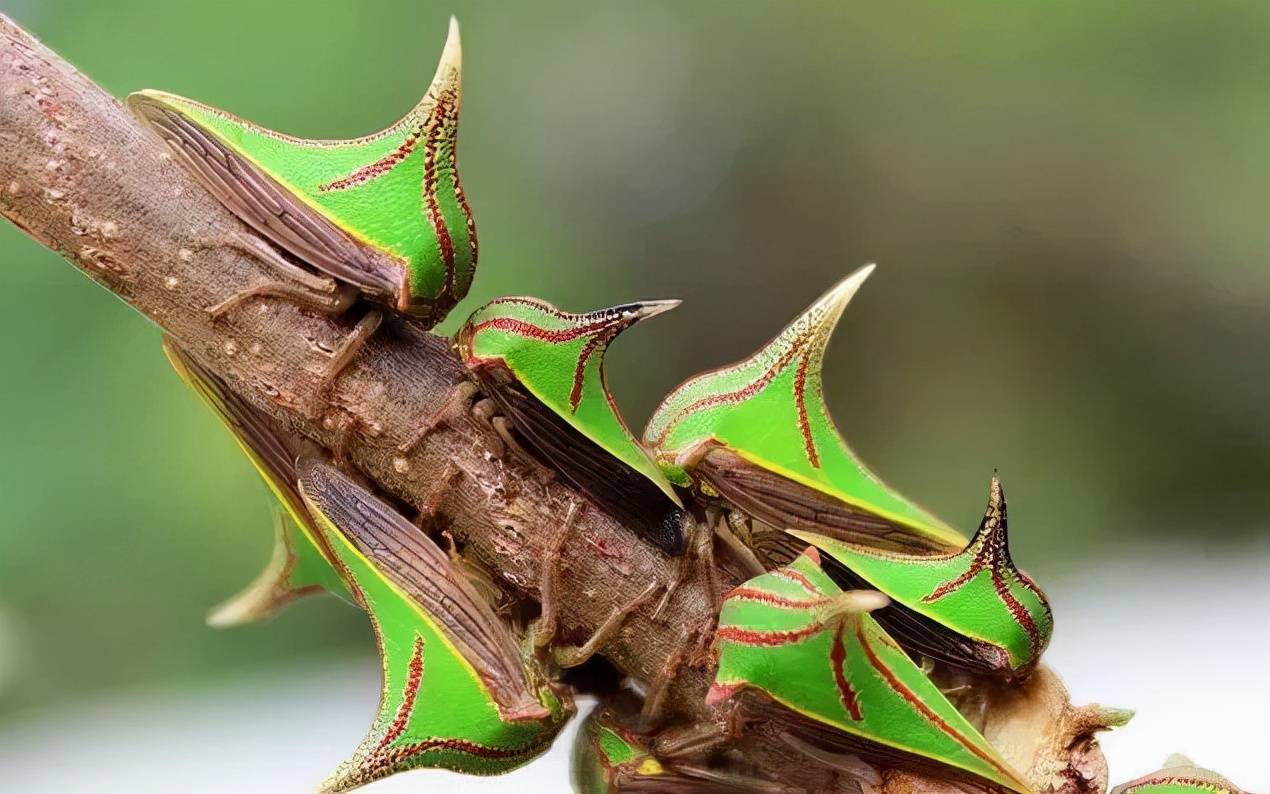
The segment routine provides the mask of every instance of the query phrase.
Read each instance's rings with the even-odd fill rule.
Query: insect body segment
[[[977,533],[962,552],[953,555],[923,556],[886,552],[859,545],[845,543],[813,532],[793,531],[794,536],[813,544],[847,569],[847,584],[878,589],[897,603],[889,609],[907,611],[903,620],[880,612],[879,619],[906,646],[959,668],[1013,676],[1025,675],[1037,663],[1052,634],[1053,618],[1048,600],[1034,582],[1014,566],[1008,547],[1006,502],[999,478],[993,477],[986,512]]]
[[[880,482],[848,448],[831,419],[823,396],[822,367],[829,338],[848,302],[873,270],[872,264],[853,273],[820,298],[764,348],[737,364],[695,376],[673,391],[656,410],[643,436],[668,478],[681,485],[698,485],[774,526],[807,529],[886,548],[915,551],[956,551],[964,545],[964,537]]]
[[[815,726],[809,736],[839,745],[828,750],[853,751],[898,767],[966,777],[991,791],[1028,793],[1030,789],[1020,776],[954,707],[922,671],[868,613],[886,603],[885,597],[865,589],[843,592],[819,566],[819,555],[811,548],[790,564],[748,581],[727,595],[716,634],[720,652],[717,675],[708,700],[717,704],[745,694],[766,697]]]
[[[544,751],[573,711],[571,700],[548,685],[538,670],[525,662],[511,634],[433,542],[389,506],[331,467],[310,458],[300,463],[300,491],[317,524],[336,555],[341,572],[374,625],[383,664],[383,689],[377,719],[361,745],[324,785],[326,791],[343,791],[400,771],[424,767],[440,767],[473,774],[497,774],[517,767]]]
[[[217,198],[264,237],[299,260],[385,306],[436,323],[467,293],[477,264],[477,241],[474,223],[457,171],[457,134],[461,95],[461,53],[457,25],[454,21],[433,82],[421,102],[399,122],[378,133],[351,140],[307,140],[274,132],[193,100],[157,91],[135,93],[127,100],[135,113],[164,137],[181,161]]]
[[[678,301],[655,301],[627,304],[584,314],[566,313],[539,299],[513,297],[496,299],[474,313],[455,338],[460,357],[479,384],[511,420],[515,429],[537,456],[666,550],[676,554],[683,545],[684,510],[675,489],[628,429],[607,387],[604,363],[605,350],[616,336],[634,323],[675,307]]]

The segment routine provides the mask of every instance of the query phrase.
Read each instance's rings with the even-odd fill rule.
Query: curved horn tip
[[[450,16],[447,36],[432,83],[430,95],[438,94],[446,85],[453,85],[458,91],[461,84],[462,48],[458,22],[456,17]]]
[[[447,59],[445,56],[452,54],[456,59],[461,53],[461,40],[459,23],[455,14],[449,17],[447,36],[446,42],[443,51],[443,60]]]
[[[875,269],[875,264],[868,264],[856,270],[841,280],[820,297],[807,311],[807,315],[814,315],[819,312],[820,316],[814,321],[826,335],[835,326],[851,300]]]
[[[1005,498],[1002,483],[997,471],[995,470],[990,482],[989,503],[989,509],[999,509],[1004,503]]]
[[[639,320],[646,319],[666,312],[674,309],[682,304],[682,300],[676,299],[658,300],[642,301],[635,305],[639,307],[635,311]]]

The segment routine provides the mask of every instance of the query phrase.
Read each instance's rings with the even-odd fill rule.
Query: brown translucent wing
[[[695,466],[694,474],[703,479],[725,499],[753,517],[778,528],[812,531],[840,540],[882,550],[917,554],[928,553],[955,553],[960,549],[873,514],[751,463],[727,449],[717,447],[710,450]]]
[[[473,372],[485,393],[496,402],[525,446],[546,466],[560,473],[565,480],[587,494],[631,529],[670,555],[682,554],[687,514],[654,483],[610,454],[529,393],[500,362],[491,362],[474,368]]]
[[[397,309],[403,295],[404,264],[351,238],[246,159],[234,152],[197,124],[169,107],[141,95],[134,95],[128,99],[132,109],[164,138],[179,160],[222,204],[267,239],[305,263],[338,280],[355,286],[369,298]]]
[[[342,473],[310,455],[299,462],[300,486],[309,503],[335,526],[389,581],[426,611],[431,618],[439,624],[464,657],[481,672],[506,719],[538,718],[547,715],[544,707],[529,690],[519,652],[509,631],[461,574],[455,571],[448,556],[427,536],[390,506]]]
[[[803,788],[795,789],[777,782],[750,776],[718,771],[703,767],[678,765],[665,768],[657,774],[643,774],[639,773],[619,774],[617,789],[622,794],[789,794],[794,791],[807,791]]]
[[[738,708],[737,718],[746,722],[765,722],[795,750],[805,746],[819,757],[840,756],[845,762],[850,756],[863,759],[876,766],[906,771],[938,780],[956,781],[955,791],[978,792],[985,794],[1013,794],[1005,789],[958,769],[919,755],[863,739],[819,722],[798,713],[765,696],[755,693],[746,693],[737,698]]]
[[[959,634],[893,600],[889,605],[870,614],[909,654],[919,654],[933,661],[944,663],[955,669],[999,677],[1010,668],[1009,657],[1000,648]],[[871,590],[874,586],[828,555],[822,555],[821,562],[823,570],[844,590],[860,589]]]

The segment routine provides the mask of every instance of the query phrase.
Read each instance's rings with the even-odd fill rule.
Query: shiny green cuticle
[[[643,439],[670,480],[685,487],[694,483],[693,467],[712,446],[730,450],[751,464],[887,520],[950,548],[961,548],[965,540],[959,533],[882,483],[849,449],[831,418],[823,395],[822,370],[829,337],[850,300],[874,269],[872,264],[856,271],[827,292],[759,351],[738,363],[692,377],[668,395],[652,415]]]
[[[507,297],[494,300],[474,312],[457,336],[460,355],[469,369],[495,362],[502,363],[535,398],[601,448],[657,486],[675,505],[683,506],[673,487],[629,430],[608,390],[603,359],[608,346],[619,333],[639,321],[676,307],[679,301],[652,301],[628,304],[581,314],[563,312],[545,301],[526,297]]]
[[[794,536],[811,543],[898,603],[936,622],[955,633],[997,647],[1007,656],[1009,669],[1024,673],[1036,664],[1049,641],[1053,628],[1053,614],[1045,595],[1029,576],[1016,569],[1008,547],[1006,502],[999,478],[992,478],[987,510],[977,533],[961,553],[944,556],[923,556],[891,553],[838,541],[813,532],[791,531]]]
[[[358,748],[323,785],[323,791],[344,791],[400,771],[429,767],[480,775],[499,774],[524,764],[547,749],[562,725],[573,714],[572,702],[547,684],[545,676],[518,648],[505,626],[451,566],[445,554],[388,506],[331,467],[320,463],[301,464],[300,490],[357,601],[362,604],[375,630],[383,666],[383,690],[375,723]],[[426,585],[413,581],[411,575],[425,577]]]
[[[897,751],[917,763],[939,765],[946,773],[967,776],[993,790],[1028,793],[1028,785],[947,699],[915,663],[867,613],[885,604],[886,598],[873,590],[842,591],[822,570],[814,547],[786,566],[752,579],[727,594],[716,635],[719,652],[718,671],[707,701],[716,705],[746,692],[757,693],[813,721],[850,734],[877,748],[879,757],[892,759]]]
[[[438,318],[466,295],[475,272],[477,253],[475,226],[457,171],[457,137],[461,95],[461,51],[457,23],[453,22],[434,80],[421,102],[402,119],[379,133],[348,140],[308,140],[268,130],[231,114],[193,100],[158,91],[141,91],[129,97],[129,104],[143,120],[168,126],[165,136],[174,149],[204,159],[220,156],[206,145],[209,140],[237,158],[220,177],[200,175],[216,195],[227,195],[224,185],[233,180],[241,186],[258,184],[259,176],[238,173],[240,168],[256,169],[296,201],[295,205],[375,254],[362,269],[390,271],[369,275],[385,292],[377,298],[397,310]],[[302,254],[329,244],[329,231],[301,231],[299,241],[270,217],[285,213],[254,196],[234,208],[243,217],[253,220],[257,230],[285,248],[298,244],[300,258],[324,271],[317,258]],[[171,118],[194,127],[191,134],[171,135]]]

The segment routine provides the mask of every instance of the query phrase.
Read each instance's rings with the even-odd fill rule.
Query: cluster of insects
[[[1031,793],[1031,785],[954,705],[929,674],[936,667],[1011,683],[1027,678],[1052,637],[1053,617],[1045,594],[1010,558],[1002,483],[993,477],[982,523],[969,539],[880,482],[849,449],[826,410],[821,373],[828,340],[845,308],[872,271],[870,265],[835,285],[761,349],[743,361],[690,378],[663,400],[640,439],[630,433],[605,382],[605,349],[625,328],[675,306],[671,301],[638,302],[575,315],[534,298],[502,297],[474,311],[453,340],[453,349],[471,376],[465,397],[481,397],[501,436],[666,554],[681,557],[682,576],[714,577],[716,543],[748,571],[748,580],[726,593],[711,580],[718,620],[710,646],[716,668],[707,704],[781,717],[788,745],[814,762],[851,757],[984,791]],[[365,610],[378,638],[384,677],[379,713],[363,742],[324,785],[340,792],[401,770],[430,766],[487,775],[516,768],[545,750],[575,710],[559,670],[584,658],[550,653],[555,631],[547,581],[541,620],[519,635],[455,559],[397,510],[328,460],[326,452],[275,424],[169,340],[165,347],[177,371],[230,428],[282,505],[274,560],[257,581],[212,616],[221,625],[256,619],[309,592],[330,592]],[[326,372],[333,381],[389,311],[432,326],[466,295],[476,267],[478,237],[458,175],[456,147],[461,91],[459,40],[454,26],[425,99],[401,121],[380,133],[349,141],[309,141],[275,133],[193,101],[155,91],[132,95],[128,105],[167,142],[183,165],[255,232],[253,251],[277,270],[278,279],[208,307],[219,318],[260,296],[282,297],[325,312],[365,311]],[[711,768],[707,757],[665,753],[666,743],[641,726],[627,693],[602,703],[579,734],[574,781],[580,791],[793,791],[761,774]],[[1177,774],[1128,784],[1122,792],[1238,791],[1216,777]],[[844,791],[877,786],[864,763]],[[630,608],[617,611],[600,634],[620,625]]]

